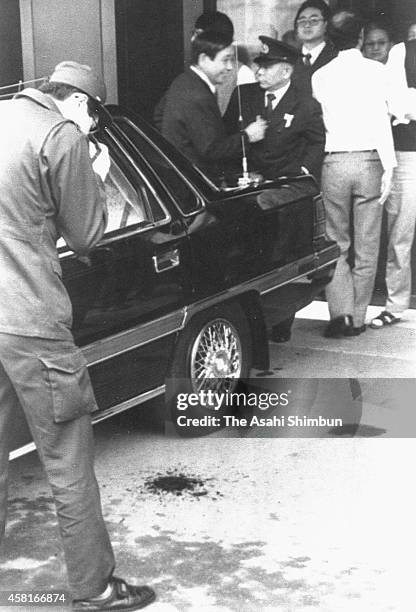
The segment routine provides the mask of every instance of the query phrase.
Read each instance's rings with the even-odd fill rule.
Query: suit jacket
[[[315,61],[311,66],[305,66],[302,56],[295,66],[291,81],[297,86],[298,90],[306,95],[312,95],[311,78],[314,72],[315,72],[322,67],[327,64],[339,54],[332,42],[328,41],[323,49]]]
[[[241,136],[238,132],[228,136],[220,113],[216,98],[208,86],[193,70],[189,69],[175,79],[168,90],[163,113],[162,134],[180,150],[187,157],[209,175],[220,175],[223,161],[241,157],[242,148]]]
[[[325,131],[319,103],[310,96],[301,95],[292,83],[288,90],[274,110],[263,141],[248,145],[248,158],[250,170],[259,172],[267,178],[275,178],[281,176],[302,174],[302,167],[304,167],[319,180],[324,153],[325,143]],[[240,93],[244,126],[254,121],[257,115],[265,115],[265,92],[258,83],[254,83],[240,86]],[[237,90],[235,90],[224,118],[227,129],[232,132],[238,128],[238,119],[239,115]]]

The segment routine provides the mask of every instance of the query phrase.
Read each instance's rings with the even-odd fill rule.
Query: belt
[[[372,149],[370,150],[361,150],[341,151],[326,151],[325,154],[328,155],[342,154],[359,153],[370,153],[377,152],[377,149]]]

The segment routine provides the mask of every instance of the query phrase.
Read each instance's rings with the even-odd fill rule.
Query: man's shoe
[[[357,336],[366,331],[366,326],[364,323],[362,326],[356,327],[351,327],[346,329],[344,333],[344,336],[350,337],[355,336]]]
[[[326,328],[324,333],[324,337],[329,338],[340,338],[346,335],[346,331],[353,328],[353,320],[351,315],[343,315],[335,318],[330,321]]]
[[[285,332],[279,329],[273,328],[272,329],[270,336],[270,340],[275,343],[282,343],[287,342],[290,340],[291,336],[291,332],[290,330]]]
[[[270,335],[270,339],[272,342],[279,343],[288,342],[291,337],[291,330],[294,320],[294,316],[293,316],[277,324],[272,327]]]
[[[113,576],[110,581],[112,589],[111,594],[106,598],[101,600],[92,598],[84,600],[73,600],[73,610],[78,612],[85,611],[117,611],[132,612],[143,608],[154,601],[156,597],[155,593],[149,586],[137,586],[126,583],[124,580]]]

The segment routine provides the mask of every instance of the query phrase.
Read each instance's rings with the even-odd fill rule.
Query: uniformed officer
[[[109,169],[108,151],[103,148],[92,166],[86,135],[93,124],[93,111],[105,102],[106,90],[102,79],[87,66],[72,62],[63,62],[57,66],[49,81],[38,90],[25,89],[12,100],[0,102],[0,364],[0,538],[4,534],[7,498],[8,438],[10,423],[19,403],[25,415],[54,496],[70,586],[77,610],[102,610],[117,606],[117,610],[134,610],[154,600],[154,592],[148,587],[134,587],[113,576],[114,556],[102,515],[100,497],[93,466],[93,445],[90,413],[97,408],[83,354],[74,344],[71,329],[71,304],[62,279],[56,243],[61,235],[76,254],[85,255],[104,234],[107,215],[102,181]]]
[[[319,182],[324,153],[325,133],[320,105],[312,96],[299,91],[298,87],[291,81],[294,67],[300,56],[299,51],[289,45],[266,36],[259,36],[263,44],[262,51],[254,60],[258,67],[256,73],[257,83],[243,85],[234,91],[228,108],[224,116],[224,122],[229,133],[233,133],[238,128],[240,113],[243,119],[243,127],[260,115],[267,120],[267,130],[263,140],[251,144],[248,150],[250,169],[259,172],[267,178],[272,179],[285,175],[313,174]]]

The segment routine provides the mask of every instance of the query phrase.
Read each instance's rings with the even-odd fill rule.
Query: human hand
[[[89,147],[90,155],[94,172],[99,175],[103,182],[104,182],[108,174],[111,164],[108,148],[107,146],[103,144],[96,141],[89,141]]]
[[[388,197],[391,190],[392,185],[393,173],[393,168],[389,168],[384,171],[382,176],[381,183],[381,195],[379,199],[379,204],[383,206]]]
[[[255,121],[248,125],[245,129],[245,131],[248,137],[250,142],[257,142],[263,139],[267,128],[267,123],[265,119],[258,115]]]

